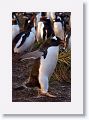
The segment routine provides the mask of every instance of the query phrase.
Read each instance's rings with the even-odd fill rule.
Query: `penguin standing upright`
[[[54,20],[56,16],[55,13],[56,12],[52,12],[50,13],[52,21]]]
[[[21,57],[22,60],[29,59],[34,59],[35,63],[34,61],[34,64],[37,65],[37,67],[33,65],[34,67],[33,66],[34,70],[33,68],[34,71],[32,71],[28,80],[25,84],[24,86],[28,87],[29,86],[34,84],[34,80],[36,81],[35,84],[36,83],[38,79],[38,83],[37,84],[39,88],[40,86],[41,95],[43,95],[51,97],[55,97],[56,96],[52,95],[48,92],[49,84],[49,80],[53,73],[57,63],[59,50],[59,44],[62,44],[62,40],[59,38],[55,36],[54,36],[50,39],[50,43],[47,45],[43,45],[47,47],[45,48],[44,49],[42,45],[41,48],[39,50],[29,53],[26,54]],[[38,62],[38,65],[37,64]]]
[[[51,21],[52,23],[54,21],[56,17],[55,12],[47,12],[47,14],[46,12],[47,16]]]
[[[64,40],[64,35],[63,22],[61,18],[62,17],[56,16],[55,20],[54,21],[53,27],[55,35],[58,37],[62,40]]]
[[[40,18],[46,17],[46,12],[41,12],[37,13],[37,14],[35,18],[35,26],[37,27],[38,26],[38,22],[40,22]]]
[[[58,41],[59,41],[57,37],[56,39],[55,35],[51,40],[52,40],[52,43],[50,45],[47,50],[46,55],[44,54],[45,55],[41,56],[40,63],[39,73],[39,77],[38,77],[41,88],[41,92],[44,94],[49,94],[47,93],[48,91],[49,83],[48,85],[49,82],[48,81],[53,73],[57,63],[58,58],[59,46],[58,47],[59,43]]]
[[[14,53],[19,53],[23,52],[27,49],[30,48],[31,49],[35,41],[36,31],[34,25],[33,20],[29,22],[30,21],[26,20],[26,24],[25,25],[26,31],[19,33],[14,39],[12,43],[12,47],[14,48],[12,48]]]
[[[18,35],[20,31],[19,22],[19,21],[15,13],[12,13],[12,40],[16,37],[17,33]]]
[[[40,19],[40,22],[38,22],[37,32],[36,36],[37,38],[37,42],[45,40],[47,40],[54,32],[51,24],[51,20],[48,18],[46,17],[44,17]]]
[[[44,29],[45,25],[44,27],[44,22],[46,19],[46,13],[44,12],[40,12],[36,17],[36,23],[37,31],[36,35],[37,41],[38,42],[44,39],[43,35],[44,37],[44,34],[47,34],[43,32],[45,32]]]
[[[71,32],[70,32],[68,33],[67,33],[65,38],[66,44],[66,48],[71,49]]]

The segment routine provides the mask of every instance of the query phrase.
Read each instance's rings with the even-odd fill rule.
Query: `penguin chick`
[[[14,18],[12,21],[12,41],[16,36],[18,33],[19,35],[20,29],[19,25],[16,19]]]

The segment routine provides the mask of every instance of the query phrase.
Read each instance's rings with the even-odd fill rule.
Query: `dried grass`
[[[52,79],[59,80],[57,81],[62,81],[71,82],[71,50],[67,50],[67,52],[65,51],[60,53],[58,57],[58,60],[56,68],[54,73],[51,78]]]

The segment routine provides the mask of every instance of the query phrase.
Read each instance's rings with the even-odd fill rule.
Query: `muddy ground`
[[[31,68],[32,64],[31,60],[30,62],[27,60],[22,62],[18,60],[18,59],[20,55],[12,55],[12,101],[15,102],[71,102],[71,83],[64,81],[61,80],[61,81],[51,79],[49,82],[49,92],[57,97],[55,98],[46,97],[44,96],[38,97],[38,93],[37,88],[29,88],[25,89],[27,88],[21,90],[17,90],[14,88],[16,88],[21,85],[22,85],[22,84],[29,76],[29,75]]]

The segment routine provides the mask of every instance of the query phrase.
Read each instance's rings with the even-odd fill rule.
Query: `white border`
[[[82,0],[73,0],[75,1],[69,0],[47,0],[43,1],[39,0],[31,0],[33,1],[27,0],[8,0],[8,5],[7,2],[4,0],[3,0],[1,5],[0,8],[0,26],[1,30],[0,39],[0,56],[1,54],[0,63],[0,88],[0,112],[4,114],[83,114],[83,7]],[[12,42],[11,37],[12,39],[11,28],[11,15],[12,11],[37,11],[54,11],[58,12],[63,11],[65,12],[70,11],[72,14],[72,20],[71,18],[72,26],[72,54],[71,59],[72,57],[71,70],[71,76],[72,80],[71,87],[71,102],[12,102],[12,55],[12,49],[11,51]]]

